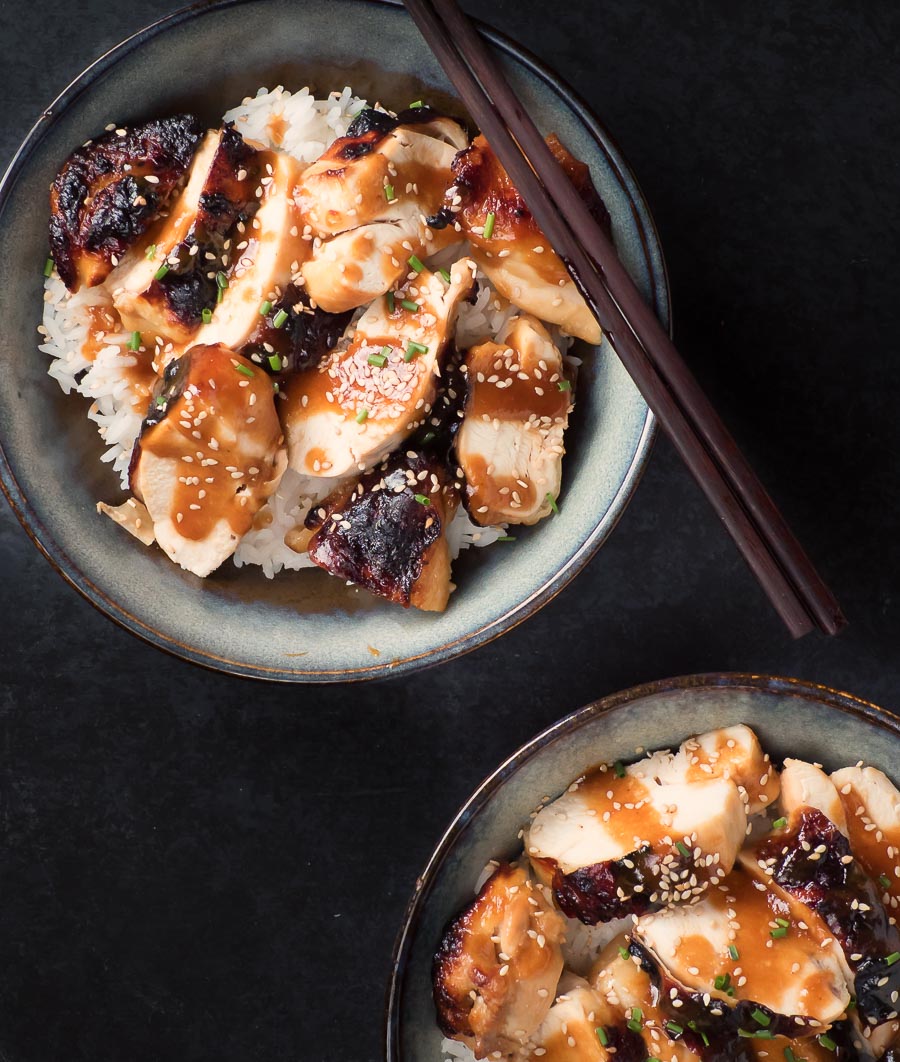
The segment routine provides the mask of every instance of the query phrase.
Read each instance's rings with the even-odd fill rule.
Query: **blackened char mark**
[[[763,843],[758,850],[759,858],[767,862],[774,881],[821,917],[840,944],[855,975],[854,990],[859,1010],[870,1024],[879,1024],[897,1015],[897,994],[900,990],[900,961],[888,962],[888,958],[900,951],[900,932],[891,922],[877,887],[853,858],[849,841],[825,815],[817,809],[804,808],[789,832],[774,835]]]
[[[131,455],[128,474],[133,493],[135,491],[134,477],[140,456],[140,440],[146,432],[163,421],[173,403],[177,401],[183,393],[189,376],[191,359],[188,353],[180,358],[173,359],[166,368],[161,379],[151,395],[147,412],[142,422],[139,434]]]
[[[461,370],[464,357],[464,352],[455,351],[442,370],[441,385],[429,416],[410,438],[410,448],[434,454],[450,471],[452,457],[451,453],[457,433],[462,422],[467,393],[467,381]]]
[[[260,316],[260,321],[250,338],[244,352],[250,359],[259,363],[268,371],[280,379],[292,375],[297,371],[315,366],[335,347],[343,334],[354,311],[330,313],[317,306],[312,307],[308,293],[290,283],[265,316]]]
[[[351,161],[372,152],[382,140],[400,125],[414,125],[427,124],[445,115],[427,106],[402,110],[396,116],[371,108],[364,109],[353,119],[345,136],[338,139],[322,157],[336,160]]]
[[[565,874],[557,867],[553,873],[552,886],[557,904],[566,915],[579,920],[588,925],[595,925],[633,914],[643,914],[661,905],[650,903],[655,877],[652,870],[659,860],[648,847],[630,854],[627,858],[597,863]]]
[[[126,129],[122,137],[113,130],[75,150],[62,166],[53,183],[50,196],[51,213],[49,235],[51,252],[63,282],[73,292],[83,283],[90,285],[101,283],[112,269],[112,257],[120,258],[147,229],[187,171],[202,136],[203,128],[194,116],[183,114]]]
[[[642,1035],[623,1024],[605,1028],[607,1039],[607,1051],[616,1062],[645,1062],[649,1057]]]
[[[318,565],[331,573],[405,607],[410,606],[412,589],[422,572],[427,551],[441,536],[442,522],[434,504],[422,504],[415,496],[423,489],[417,477],[422,472],[447,480],[443,465],[427,454],[415,454],[412,458],[404,451],[394,455],[379,467],[338,489],[307,515],[306,526],[314,532],[309,545],[309,556]]]

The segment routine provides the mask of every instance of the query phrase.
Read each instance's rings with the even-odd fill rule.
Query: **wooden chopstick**
[[[836,633],[846,624],[840,608],[627,273],[608,239],[589,213],[465,15],[452,0],[404,0],[409,11],[471,113],[593,311],[610,342],[722,521],[791,633],[797,638],[817,626],[828,634]]]

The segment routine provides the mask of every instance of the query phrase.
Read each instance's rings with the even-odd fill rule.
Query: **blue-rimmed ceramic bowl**
[[[828,771],[863,760],[899,781],[900,717],[848,694],[796,680],[737,674],[712,674],[655,682],[613,695],[569,715],[527,743],[496,770],[468,800],[445,833],[417,883],[396,943],[387,1005],[386,1062],[441,1062],[441,1035],[436,1025],[431,992],[431,960],[445,925],[472,897],[475,881],[490,858],[514,858],[522,849],[516,837],[535,807],[547,796],[555,796],[596,763],[635,759],[635,750],[677,746],[687,735],[743,722],[755,729],[765,749],[777,760],[791,755],[822,763]]]
[[[403,8],[382,0],[223,0],[179,12],[128,39],[88,68],[44,113],[22,146],[0,186],[0,335],[0,480],[8,499],[34,542],[69,582],[107,615],[149,642],[193,661],[242,675],[293,681],[347,680],[408,671],[458,655],[499,635],[540,608],[578,573],[611,531],[639,480],[653,437],[653,417],[608,347],[587,352],[565,464],[561,514],[507,543],[465,553],[453,570],[458,589],[444,615],[422,614],[382,603],[318,571],[284,574],[268,582],[259,571],[227,565],[204,582],[174,567],[157,549],[145,549],[94,510],[96,501],[119,498],[113,474],[99,460],[101,445],[80,398],[64,396],[47,374],[35,332],[41,313],[41,266],[47,256],[47,188],[65,156],[112,121],[122,124],[189,108],[213,124],[225,109],[262,85],[311,86],[321,94],[350,83],[358,93],[397,107],[424,95],[440,105],[451,89]],[[590,111],[562,82],[520,47],[491,30],[491,39],[516,90],[545,132],[555,130],[576,155],[587,161],[612,215],[615,238],[623,259],[664,322],[669,320],[668,284],[656,232],[639,190],[620,153]]]

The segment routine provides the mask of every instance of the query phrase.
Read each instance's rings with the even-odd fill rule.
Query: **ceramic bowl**
[[[350,83],[358,93],[397,108],[424,96],[440,105],[452,90],[402,6],[372,0],[221,0],[177,13],[128,39],[88,68],[42,115],[12,163],[0,190],[0,356],[4,385],[0,392],[0,481],[9,500],[34,542],[67,580],[104,613],[149,642],[194,661],[238,674],[293,681],[349,680],[416,669],[474,648],[529,616],[574,577],[610,533],[637,483],[653,437],[653,417],[609,348],[587,350],[568,447],[559,516],[519,535],[516,542],[466,552],[453,570],[458,589],[444,615],[421,614],[381,602],[318,571],[285,573],[270,582],[258,571],[226,565],[204,582],[173,566],[157,548],[145,549],[94,510],[96,501],[120,499],[113,473],[97,459],[103,449],[81,398],[61,394],[36,346],[41,310],[41,269],[47,253],[47,187],[70,150],[107,126],[190,109],[214,124],[225,109],[263,85],[310,86],[321,94]],[[559,79],[508,38],[489,32],[505,70],[541,128],[555,130],[575,154],[587,161],[610,210],[620,254],[664,322],[668,322],[668,290],[662,255],[650,215],[628,166],[595,117]]]
[[[899,780],[900,717],[847,694],[795,680],[729,674],[695,676],[647,684],[606,698],[569,715],[534,738],[502,764],[467,801],[444,835],[418,881],[397,940],[389,991],[386,1031],[387,1062],[439,1062],[441,1035],[436,1026],[431,991],[431,959],[446,923],[472,898],[474,883],[490,858],[514,858],[522,849],[516,836],[542,798],[558,796],[572,781],[598,762],[633,761],[637,747],[649,750],[676,746],[690,734],[743,722],[755,729],[765,749],[777,760],[791,755],[822,763],[828,771],[863,760]]]

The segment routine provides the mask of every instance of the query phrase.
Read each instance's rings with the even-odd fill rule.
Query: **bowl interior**
[[[244,674],[297,680],[359,677],[413,668],[473,647],[527,615],[572,577],[612,528],[637,479],[652,436],[652,417],[610,349],[587,350],[565,466],[561,516],[517,536],[517,542],[464,552],[454,570],[458,588],[445,615],[418,614],[384,604],[320,572],[284,573],[271,582],[256,570],[226,565],[204,582],[175,567],[156,549],[144,549],[95,511],[96,501],[121,499],[112,472],[98,461],[102,448],[81,397],[64,395],[46,375],[47,360],[36,350],[47,221],[46,190],[66,154],[110,122],[125,123],[189,108],[214,123],[226,108],[263,85],[309,86],[321,94],[350,83],[357,92],[396,108],[424,94],[440,102],[451,98],[450,86],[404,11],[395,4],[357,0],[250,0],[189,10],[131,39],[85,73],[42,118],[9,175],[0,208],[0,356],[5,382],[0,392],[0,476],[14,507],[45,553],[88,598],[133,631],[188,658]],[[501,43],[501,61],[524,103],[544,130],[556,130],[574,153],[587,161],[609,207],[620,253],[646,295],[668,321],[666,275],[652,223],[625,163],[599,127],[539,67]]]
[[[389,1005],[387,1037],[389,1062],[424,1062],[441,1059],[441,1035],[436,1026],[430,981],[432,956],[445,924],[472,898],[474,884],[489,858],[515,857],[521,850],[517,835],[538,803],[546,796],[555,797],[587,769],[600,762],[635,760],[637,751],[676,746],[690,734],[742,722],[753,727],[774,759],[795,756],[822,763],[829,770],[864,760],[898,780],[896,764],[900,737],[900,719],[851,697],[801,683],[734,676],[701,676],[627,691],[579,711],[536,738],[499,769],[468,802],[443,839],[421,879],[399,938]]]

